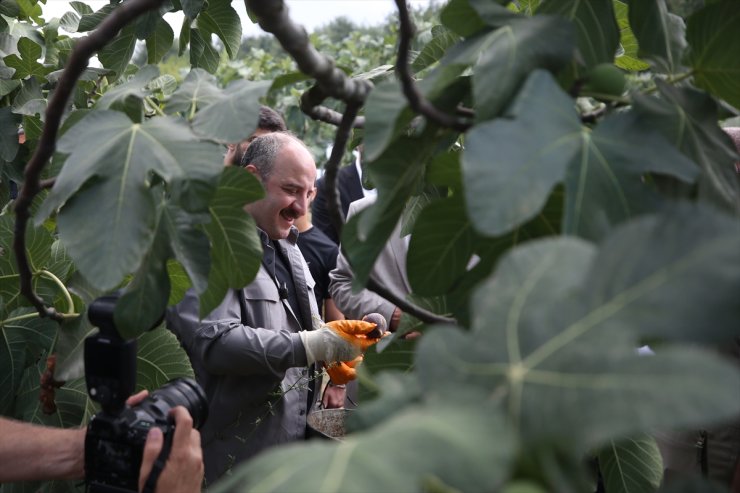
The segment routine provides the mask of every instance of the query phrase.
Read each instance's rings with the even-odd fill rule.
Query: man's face
[[[258,137],[271,133],[272,131],[259,128],[247,139],[237,144],[230,144],[227,146],[227,150],[224,156],[224,165],[228,166],[232,165],[239,166],[241,165],[240,161],[252,141]]]
[[[293,142],[287,142],[277,156],[272,172],[267,181],[262,181],[266,193],[265,198],[247,205],[246,209],[254,218],[259,228],[266,232],[271,239],[283,239],[287,237],[291,228],[297,218],[307,213],[310,200],[314,192],[314,184],[316,177],[316,169],[314,161],[309,152],[300,144]],[[256,170],[253,165],[248,165],[247,169],[256,174]]]

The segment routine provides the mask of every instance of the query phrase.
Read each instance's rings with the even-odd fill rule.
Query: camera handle
[[[174,432],[172,432],[164,435],[164,441],[162,449],[154,463],[141,493],[154,493],[156,488],[156,484],[165,466],[171,450]]]

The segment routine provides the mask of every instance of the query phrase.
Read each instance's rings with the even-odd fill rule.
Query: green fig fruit
[[[584,86],[585,91],[596,94],[601,94],[613,96],[619,96],[623,94],[626,84],[626,79],[623,71],[612,64],[608,63],[604,63],[595,66],[588,72]]]

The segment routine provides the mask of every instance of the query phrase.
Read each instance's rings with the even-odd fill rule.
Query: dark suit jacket
[[[340,240],[338,233],[331,220],[327,196],[325,179],[322,176],[317,182],[317,194],[312,205],[312,221],[313,225],[323,232],[333,241],[338,245]],[[355,165],[354,164],[341,168],[338,172],[338,191],[340,198],[343,213],[346,217],[350,203],[364,197],[361,181]]]

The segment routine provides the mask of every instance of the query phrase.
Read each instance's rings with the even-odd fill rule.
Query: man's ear
[[[258,170],[254,165],[250,164],[249,164],[245,166],[246,170],[256,176],[261,182],[261,176]]]

